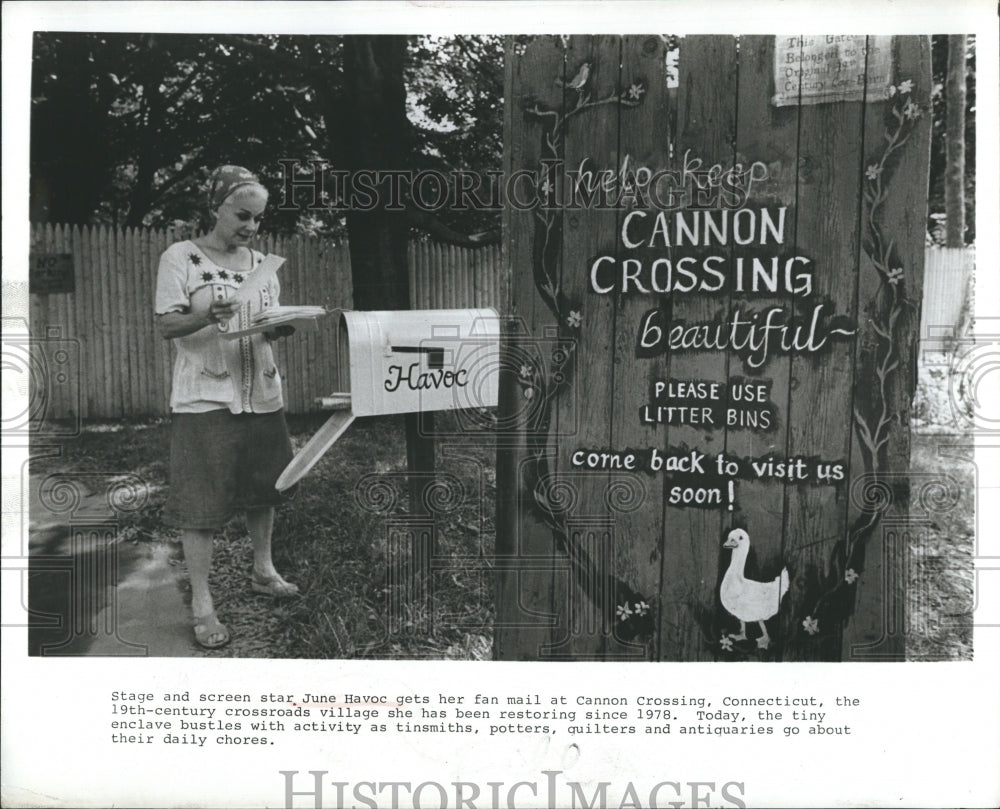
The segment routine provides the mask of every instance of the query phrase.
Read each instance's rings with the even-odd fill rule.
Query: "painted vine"
[[[843,538],[835,546],[826,572],[813,597],[802,600],[810,606],[797,625],[799,631],[783,645],[822,643],[838,634],[853,612],[855,586],[863,572],[865,547],[891,500],[879,473],[893,425],[900,417],[891,407],[890,386],[901,360],[897,337],[903,315],[915,305],[906,295],[905,268],[892,240],[885,233],[882,210],[889,197],[887,181],[899,150],[906,145],[925,109],[912,98],[913,81],[907,80],[890,88],[890,122],[881,151],[864,172],[863,196],[868,206],[866,252],[878,273],[879,283],[871,325],[876,341],[874,421],[854,408],[853,421],[867,474],[862,478],[861,511]],[[567,555],[578,583],[603,611],[612,605],[616,637],[622,640],[637,639],[648,643],[654,632],[652,598],[635,591],[626,581],[599,571],[585,550],[570,536],[558,477],[550,472],[548,443],[553,407],[560,394],[571,384],[578,335],[583,323],[581,303],[564,296],[558,274],[563,218],[559,205],[542,205],[537,208],[532,261],[535,288],[558,325],[558,339],[546,369],[530,361],[519,368],[518,381],[523,396],[533,404],[528,432],[529,482],[535,513],[552,532],[557,546]],[[647,89],[642,81],[631,82],[626,89],[596,99],[589,88],[593,63],[583,62],[569,81],[556,80],[575,101],[566,113],[548,108],[535,99],[528,99],[523,112],[542,124],[542,156],[537,176],[545,176],[546,160],[557,164],[570,120],[604,105],[639,106]],[[735,651],[732,639],[724,634],[717,642],[706,636],[709,646],[727,654]],[[520,57],[526,50],[526,37],[514,41],[513,52]],[[553,178],[548,176],[538,189],[548,199]],[[701,616],[700,625],[715,625]],[[568,39],[558,38],[564,50]]]
[[[549,466],[548,439],[554,405],[561,394],[572,384],[577,341],[583,322],[581,301],[568,299],[561,286],[558,269],[561,247],[563,215],[560,205],[544,204],[553,198],[555,177],[545,172],[560,159],[568,126],[573,120],[599,107],[638,107],[647,90],[644,80],[626,82],[621,90],[596,98],[592,90],[594,63],[586,61],[577,66],[571,79],[556,77],[556,83],[562,86],[569,109],[565,112],[548,108],[535,98],[526,99],[524,114],[542,124],[542,150],[537,176],[545,178],[538,188],[544,203],[536,208],[532,263],[534,286],[558,325],[558,338],[545,369],[532,362],[522,363],[517,379],[523,396],[533,404],[528,432],[528,478],[535,513],[552,532],[557,547],[567,556],[577,583],[614,626],[615,636],[622,641],[650,641],[654,631],[652,601],[618,577],[600,570],[568,530],[562,485]],[[523,55],[526,41],[517,39],[513,46],[515,55]],[[565,51],[569,39],[559,37],[559,43]]]
[[[893,499],[888,483],[882,473],[884,457],[893,425],[899,422],[900,414],[892,409],[890,386],[902,360],[897,340],[899,330],[907,312],[915,309],[915,303],[907,296],[905,267],[895,248],[895,242],[885,234],[884,205],[889,198],[888,178],[894,167],[897,154],[909,140],[926,109],[913,98],[913,81],[906,80],[890,87],[890,121],[880,153],[865,169],[863,193],[867,207],[867,239],[864,248],[878,274],[879,284],[870,325],[875,336],[873,417],[867,418],[855,404],[852,415],[854,427],[861,449],[865,473],[860,479],[860,491],[852,493],[861,510],[844,537],[833,549],[827,573],[814,597],[803,602],[811,605],[797,626],[807,642],[821,642],[837,635],[853,613],[856,585],[864,570],[864,548]]]
[[[875,419],[867,418],[856,405],[851,417],[861,450],[865,473],[859,479],[858,491],[851,491],[852,499],[860,505],[860,512],[847,531],[846,536],[835,544],[825,573],[802,601],[805,611],[796,618],[794,635],[785,640],[785,648],[820,644],[836,640],[853,613],[856,585],[864,571],[864,556],[867,543],[893,499],[888,483],[881,473],[885,450],[891,437],[892,426],[899,421],[899,413],[892,410],[890,388],[901,361],[897,336],[905,314],[916,306],[907,296],[905,267],[895,248],[895,242],[886,235],[883,219],[884,205],[889,198],[888,180],[899,151],[908,141],[926,109],[912,98],[913,81],[906,80],[889,88],[890,120],[881,150],[864,171],[863,195],[868,207],[866,220],[867,236],[864,248],[878,274],[879,284],[869,325],[875,337],[874,402]],[[712,644],[724,654],[737,651],[730,637],[724,633]],[[702,615],[703,633],[712,622]]]

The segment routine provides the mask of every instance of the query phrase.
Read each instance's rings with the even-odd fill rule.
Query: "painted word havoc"
[[[384,381],[385,391],[394,392],[404,384],[411,390],[434,390],[444,388],[465,387],[468,383],[468,369],[461,369],[457,371],[445,370],[439,368],[420,372],[420,363],[411,363],[405,371],[401,365],[392,365],[388,367],[389,378]]]
[[[595,294],[659,295],[662,306],[647,311],[640,321],[636,347],[637,357],[652,357],[671,351],[735,351],[751,369],[760,369],[775,353],[818,353],[832,340],[853,337],[857,326],[851,319],[831,312],[829,302],[819,301],[797,313],[792,301],[813,295],[815,266],[811,258],[786,249],[787,206],[658,211],[634,210],[623,216],[619,236],[626,253],[597,255],[589,264],[589,288]],[[721,298],[746,297],[789,298],[789,302],[755,310],[742,302],[734,303],[712,320],[690,323],[673,315],[667,303],[686,293],[715,295]]]

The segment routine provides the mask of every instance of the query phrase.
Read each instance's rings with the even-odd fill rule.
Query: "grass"
[[[974,506],[975,488],[974,469],[970,437],[965,435],[915,434],[911,448],[911,469],[931,476],[922,484],[930,495],[921,505],[919,494],[911,500],[910,562],[907,593],[908,609],[907,660],[971,660],[973,651],[974,558],[975,538]],[[912,487],[918,493],[922,483],[918,479]],[[949,490],[955,497],[944,495]]]
[[[490,657],[494,589],[488,564],[493,552],[494,453],[492,437],[482,434],[439,440],[437,471],[464,492],[429,524],[411,518],[406,479],[405,435],[401,418],[382,418],[358,421],[299,485],[293,508],[283,508],[275,529],[276,540],[285,539],[278,565],[284,556],[308,596],[291,608],[291,645],[301,657],[415,657],[480,659]],[[408,549],[414,537],[423,537],[436,548],[429,570]],[[439,413],[438,424],[453,423],[452,418]],[[295,436],[300,442],[312,431]]]
[[[372,658],[490,659],[494,613],[494,585],[491,563],[494,545],[495,445],[489,433],[455,430],[456,416],[438,413],[438,428],[461,435],[438,439],[437,474],[458,496],[438,498],[439,512],[431,523],[412,519],[406,482],[405,436],[402,417],[358,420],[300,483],[292,500],[277,510],[274,535],[275,560],[279,570],[301,587],[303,598],[277,604],[253,595],[247,586],[253,556],[242,518],[235,518],[216,535],[212,587],[221,613],[234,635],[227,650],[205,654],[281,658]],[[974,477],[971,450],[954,447],[972,442],[952,422],[943,429],[930,418],[926,388],[917,406],[918,422],[911,449],[915,494],[925,480],[945,484],[957,497],[935,499],[932,485],[928,512],[914,496],[908,586],[907,657],[914,660],[971,659],[972,651],[974,520]],[[137,542],[177,538],[162,526],[169,439],[169,421],[88,426],[79,437],[63,442],[61,454],[32,461],[32,476],[59,471],[139,476],[150,495],[143,509],[119,514],[120,537]],[[293,441],[298,449],[326,418],[322,415],[288,419]],[[409,551],[415,536],[435,545],[430,569]]]
[[[242,516],[235,517],[216,534],[211,585],[219,611],[234,637],[227,649],[206,655],[285,658],[425,658],[488,659],[491,655],[494,587],[491,566],[494,533],[495,453],[492,435],[480,432],[439,439],[437,472],[461,495],[435,504],[445,507],[430,523],[414,524],[409,515],[403,418],[359,419],[298,485],[293,497],[276,511],[273,542],[276,567],[301,588],[303,598],[278,603],[253,595],[247,586],[253,558]],[[178,540],[178,533],[162,525],[169,447],[169,420],[88,426],[79,437],[63,442],[60,455],[32,461],[33,477],[57,472],[96,473],[102,478],[133,473],[144,481],[149,498],[142,510],[119,513],[119,536],[125,541]],[[429,570],[404,549],[411,544],[406,534],[424,532],[436,548]],[[296,451],[326,418],[322,415],[288,419]],[[453,416],[438,413],[437,424],[441,431],[457,432]],[[366,501],[358,483],[377,481]]]
[[[917,390],[912,416],[911,469],[914,473],[911,502],[910,561],[907,586],[908,610],[907,658],[913,660],[971,660],[973,653],[975,518],[976,478],[969,425],[972,406],[964,390],[951,390],[953,357],[946,352],[934,354],[924,351],[919,365]]]

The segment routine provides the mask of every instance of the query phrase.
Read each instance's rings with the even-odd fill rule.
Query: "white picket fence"
[[[921,328],[920,332],[922,347],[926,349],[944,348],[966,328],[972,313],[975,258],[975,247],[961,248],[928,247],[925,253],[925,267],[921,314]]]
[[[54,386],[46,404],[47,418],[100,419],[167,414],[173,351],[170,343],[159,338],[153,322],[152,300],[158,256],[176,238],[171,230],[45,225],[32,226],[32,252],[73,254],[75,293],[31,295],[31,331],[35,337],[57,333],[75,343],[79,356],[75,387]],[[472,250],[426,242],[414,242],[409,249],[411,304],[415,309],[501,307],[501,256],[498,246]],[[283,272],[283,297],[290,301],[349,308],[353,305],[348,246],[301,236],[264,238],[260,248],[288,257]],[[946,348],[968,319],[975,260],[974,249],[931,248],[927,248],[921,318],[921,336],[923,349]],[[278,343],[278,361],[285,371],[287,412],[300,413],[315,409],[315,398],[329,394],[336,385],[335,336],[329,323],[321,332]]]
[[[159,255],[178,237],[172,230],[132,229],[35,224],[31,231],[31,254],[72,254],[74,292],[30,295],[31,334],[36,337],[56,335],[71,342],[72,368],[67,384],[49,386],[45,404],[47,419],[101,419],[163,415],[169,411],[169,391],[174,352],[171,342],[161,339],[154,324],[153,299]],[[412,308],[461,308],[500,307],[501,256],[498,245],[475,250],[415,241],[408,246]],[[346,244],[303,236],[263,237],[257,247],[287,258],[281,272],[283,302],[324,305],[330,308],[353,308],[349,250]],[[327,318],[319,331],[276,343],[277,360],[285,378],[286,409],[292,414],[316,410],[315,399],[333,392],[336,385],[336,337],[333,318]]]

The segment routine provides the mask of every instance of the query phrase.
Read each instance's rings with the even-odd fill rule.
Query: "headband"
[[[223,165],[214,170],[210,178],[208,188],[208,204],[209,210],[214,211],[232,194],[241,187],[253,185],[260,186],[258,178],[248,170],[242,167],[233,165]]]

